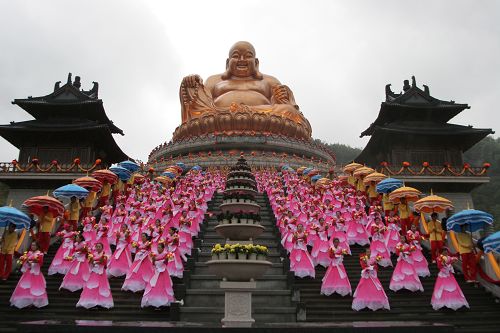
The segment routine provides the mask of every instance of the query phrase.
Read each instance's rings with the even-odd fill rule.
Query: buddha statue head
[[[243,79],[247,78],[262,79],[262,75],[259,71],[259,61],[256,57],[255,49],[251,43],[244,41],[238,41],[229,50],[228,58],[226,61],[226,72],[222,75],[222,79],[238,78]]]

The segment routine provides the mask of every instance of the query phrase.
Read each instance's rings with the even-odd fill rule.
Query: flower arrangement
[[[246,224],[258,224],[261,220],[260,214],[256,214],[251,212],[245,212],[241,211],[233,214],[228,212],[217,215],[217,219],[220,224],[233,224],[237,223]]]
[[[268,254],[269,251],[267,247],[261,245],[245,244],[241,244],[238,243],[234,244],[226,244],[223,246],[220,244],[215,244],[211,251],[213,261],[214,260],[237,259],[244,260],[265,260],[265,258]]]

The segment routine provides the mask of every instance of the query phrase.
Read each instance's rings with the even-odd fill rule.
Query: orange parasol
[[[445,198],[432,194],[419,200],[415,202],[414,207],[418,212],[431,213],[435,212],[436,213],[441,213],[449,209],[453,208],[452,202]]]
[[[100,191],[102,187],[102,183],[98,180],[92,177],[87,176],[85,177],[81,177],[74,180],[73,179],[73,183],[80,186],[91,190],[92,191],[96,192]]]
[[[103,170],[98,170],[92,173],[92,176],[103,183],[106,181],[110,184],[115,184],[118,180],[118,176],[114,173],[112,171],[105,169],[101,169]]]
[[[145,180],[145,176],[141,174],[137,173],[136,173],[132,175],[133,179],[133,182],[136,184],[142,184]]]
[[[362,167],[363,167],[363,165],[358,163],[353,162],[353,163],[348,164],[343,167],[343,172],[346,173],[350,173]]]
[[[397,189],[393,191],[389,194],[389,200],[395,203],[399,203],[401,199],[401,198],[405,198],[409,202],[413,202],[418,200],[421,193],[420,191],[416,189],[411,187],[404,186],[402,187]]]
[[[48,211],[55,217],[62,216],[65,210],[64,206],[60,201],[53,197],[46,195],[42,196],[36,196],[28,199],[24,201],[23,206],[27,207],[31,213],[36,214],[34,215],[39,215],[43,214],[43,207],[48,207]]]
[[[339,176],[338,177],[338,181],[340,181],[342,183],[347,183],[348,181],[348,176],[346,175],[341,175]]]
[[[357,178],[361,178],[367,175],[375,172],[375,170],[371,168],[367,167],[360,167],[353,172],[353,176]]]
[[[381,181],[382,180],[387,178],[387,175],[381,173],[375,172],[369,174],[363,179],[363,183],[368,186],[370,182],[375,182],[377,183]]]
[[[172,181],[172,179],[168,177],[163,176],[159,176],[155,178],[154,179],[154,180],[161,183],[165,185],[168,184],[170,184]]]
[[[306,167],[300,167],[296,170],[297,174],[302,175],[303,171],[308,168]]]

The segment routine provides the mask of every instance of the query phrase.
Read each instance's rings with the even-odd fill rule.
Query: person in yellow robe
[[[50,243],[50,236],[52,231],[54,220],[53,214],[49,210],[49,206],[44,206],[42,213],[38,217],[38,232],[37,236],[40,250],[44,253],[47,253]]]
[[[15,224],[10,223],[4,232],[2,236],[1,242],[0,257],[0,277],[3,281],[7,280],[12,270],[12,265],[13,257],[16,246],[18,242],[18,235],[15,229]]]

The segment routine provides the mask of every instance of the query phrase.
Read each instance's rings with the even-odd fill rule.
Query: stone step
[[[257,285],[257,289],[263,289],[267,290],[278,289],[287,289],[287,275],[278,275],[264,274],[264,276],[256,280]],[[190,287],[196,289],[214,289],[219,288],[221,279],[214,275],[206,274],[198,274],[190,276]]]
[[[256,321],[258,323],[265,323],[294,322],[296,315],[296,307],[254,307],[252,310],[252,316]],[[180,315],[181,321],[203,322],[208,323],[219,323],[224,316],[224,307],[180,307]]]
[[[281,263],[273,263],[271,267],[266,270],[266,273],[276,275],[283,274],[283,264]],[[195,270],[196,274],[210,274],[209,267],[207,266],[205,262],[196,262],[195,265]]]
[[[191,304],[196,304],[197,306],[201,306],[224,307],[225,295],[224,290],[217,288],[211,289],[186,289],[186,295],[185,302]],[[252,291],[252,307],[279,306],[287,305],[292,306],[291,299],[292,294],[290,290],[257,290]]]

